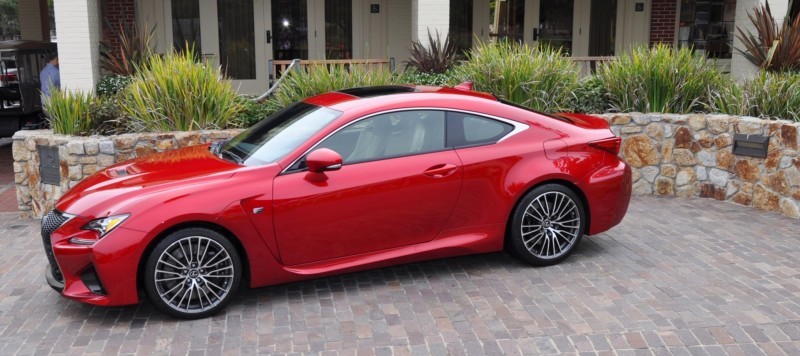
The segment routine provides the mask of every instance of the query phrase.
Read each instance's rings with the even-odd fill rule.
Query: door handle
[[[532,40],[534,41],[538,41],[539,37],[539,29],[537,28],[533,28],[532,35]]]
[[[442,178],[450,175],[457,170],[458,166],[451,164],[440,164],[433,166],[424,171],[425,175],[436,178]]]
[[[266,33],[266,42],[267,44],[271,43],[272,39],[272,35],[270,30],[267,30]]]

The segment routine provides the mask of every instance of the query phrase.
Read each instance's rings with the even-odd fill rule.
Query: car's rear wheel
[[[567,187],[556,184],[547,184],[535,188],[524,196],[514,211],[509,230],[509,246],[512,253],[519,258],[534,265],[543,266],[556,264],[568,257],[579,243],[585,230],[585,212],[581,201],[575,193]]]
[[[151,302],[162,311],[177,318],[190,319],[202,318],[218,312],[234,297],[239,288],[242,277],[242,270],[240,258],[236,249],[226,237],[212,230],[201,228],[188,228],[172,233],[158,243],[148,257],[145,267],[144,276],[145,290]]]

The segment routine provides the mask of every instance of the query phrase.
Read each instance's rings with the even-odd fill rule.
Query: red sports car
[[[603,119],[574,114],[551,116],[506,103],[488,94],[457,88],[384,86],[349,89],[308,98],[271,116],[227,142],[191,147],[127,161],[98,172],[71,189],[42,220],[42,236],[50,267],[45,271],[48,283],[66,297],[92,304],[108,306],[138,303],[142,291],[157,308],[178,318],[202,318],[220,310],[233,298],[242,283],[258,287],[372,268],[452,256],[509,250],[515,256],[534,265],[552,265],[568,257],[584,234],[598,234],[618,224],[627,211],[631,189],[631,168],[617,156],[620,144]]]

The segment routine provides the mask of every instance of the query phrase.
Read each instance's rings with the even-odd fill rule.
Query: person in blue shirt
[[[54,53],[48,56],[49,62],[41,72],[40,74],[41,92],[44,97],[50,97],[52,89],[60,89],[60,76],[58,55]]]

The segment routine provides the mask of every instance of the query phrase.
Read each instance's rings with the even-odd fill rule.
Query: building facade
[[[98,47],[100,40],[118,46],[112,29],[130,25],[154,33],[156,51],[163,52],[188,45],[223,68],[243,93],[260,93],[268,88],[270,60],[301,59],[394,59],[400,69],[409,55],[411,40],[427,41],[428,31],[451,37],[461,49],[468,49],[477,40],[509,39],[531,44],[547,43],[577,57],[615,56],[634,46],[664,43],[675,46],[689,46],[716,60],[720,67],[743,79],[756,69],[733,49],[739,45],[733,34],[735,27],[750,28],[748,12],[761,3],[768,1],[774,14],[781,19],[790,6],[787,0],[266,0],[60,0],[55,2],[56,24],[64,87],[75,90],[91,90],[100,76]],[[40,19],[43,1],[20,2],[20,18]],[[28,37],[42,36],[45,31],[29,25]]]

